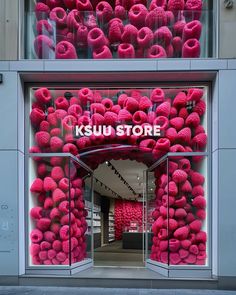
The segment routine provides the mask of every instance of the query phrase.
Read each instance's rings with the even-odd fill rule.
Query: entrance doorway
[[[143,171],[147,169],[146,165],[133,160],[110,160],[100,164],[94,172],[94,215],[93,226],[94,266],[101,266],[136,267],[144,267],[144,238],[145,234],[144,219],[144,201],[143,194],[144,186]]]

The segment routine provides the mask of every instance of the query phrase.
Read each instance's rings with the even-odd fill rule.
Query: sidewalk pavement
[[[158,289],[126,289],[120,288],[122,289],[114,288],[86,288],[70,287],[72,288],[64,287],[4,287],[0,287],[0,295],[60,295],[236,295],[236,291],[212,290],[179,290],[181,289],[176,290]]]

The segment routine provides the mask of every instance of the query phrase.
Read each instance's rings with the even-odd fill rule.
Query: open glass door
[[[163,275],[170,277],[209,277],[211,274],[209,249],[210,242],[208,238],[209,230],[208,214],[209,210],[208,206],[209,200],[208,176],[207,172],[209,165],[208,157],[206,153],[188,152],[190,153],[168,153],[146,171],[146,259],[147,267]]]
[[[30,154],[26,159],[28,168],[28,196],[27,201],[28,211],[27,222],[28,220],[27,249],[27,273],[34,274],[46,273],[51,274],[72,274],[90,267],[93,265],[92,249],[93,217],[93,207],[90,212],[87,206],[88,202],[92,204],[93,194],[93,174],[92,170],[74,156],[70,154],[53,153],[43,154]],[[88,217],[91,213],[91,220],[89,224]]]
[[[85,208],[87,216],[86,215],[87,230],[85,234],[86,238],[86,245],[87,257],[91,259],[93,264],[94,258],[94,244],[93,240],[94,228],[94,199],[93,178],[93,172],[91,171],[85,175],[84,178],[85,179],[84,192]]]
[[[161,244],[165,243],[167,241],[168,233],[168,221],[166,227],[160,230],[156,236],[156,232],[157,233],[155,225],[158,219],[159,215],[159,210],[157,210],[160,204],[160,198],[162,198],[162,193],[166,188],[168,184],[167,177],[166,173],[168,164],[167,165],[168,158],[162,158],[149,168],[145,172],[145,177],[146,181],[145,186],[145,196],[146,210],[145,212],[146,232],[145,253],[147,266],[151,269],[156,271],[158,265],[158,272],[165,274],[164,267],[162,270],[162,266],[168,265],[168,241],[165,250],[161,253],[159,249]],[[168,208],[168,194],[166,194],[166,208]],[[160,182],[162,182],[162,189],[160,190],[157,189]],[[164,177],[160,177],[163,173]],[[167,211],[166,213],[166,219],[167,217]]]

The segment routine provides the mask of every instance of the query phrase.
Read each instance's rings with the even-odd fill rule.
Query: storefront
[[[141,206],[145,213],[130,220],[132,225],[139,220],[138,224],[147,241],[145,245],[147,266],[165,269],[177,265],[184,269],[194,265],[198,271],[209,268],[208,255],[208,215],[206,209],[208,205],[208,189],[207,180],[208,176],[207,141],[208,128],[207,121],[208,113],[207,109],[209,86],[196,85],[184,86],[142,88],[137,86],[126,88],[83,88],[73,89],[61,87],[29,87],[30,100],[28,104],[30,113],[26,126],[30,125],[28,185],[30,193],[28,202],[30,215],[29,222],[29,268],[43,272],[45,268],[64,265],[74,267],[78,263],[82,265],[92,263],[94,245],[91,246],[93,231],[96,227],[96,214],[93,210],[93,201],[91,183],[92,172],[102,163],[113,160],[129,159],[144,163],[147,168],[138,174],[147,173],[147,183],[143,180],[144,197]],[[114,218],[116,239],[121,239],[124,229],[118,222],[127,226],[126,213],[120,211],[115,200]],[[160,126],[157,135],[151,129],[149,135],[142,126],[154,126]],[[85,126],[107,127],[91,131],[92,135],[86,136]],[[65,157],[62,153],[72,154],[75,158]],[[62,233],[65,230],[69,231],[65,238]],[[76,127],[80,129],[80,134],[75,134]],[[120,127],[131,126],[130,130]],[[120,207],[126,206],[123,200]],[[85,220],[87,215],[89,224]],[[123,239],[128,239],[124,234]],[[181,240],[185,245],[180,245]],[[152,237],[147,237],[152,233]]]
[[[216,59],[217,53],[214,11],[215,7],[211,1],[119,1],[115,3],[96,1],[49,1],[26,1],[24,10],[26,17],[23,49],[20,53],[26,60],[2,64],[3,83],[0,87],[0,95],[14,99],[10,105],[3,108],[2,123],[6,122],[13,105],[13,118],[2,133],[6,155],[2,166],[10,168],[17,163],[17,172],[2,173],[2,177],[11,188],[1,198],[2,218],[2,251],[8,275],[21,278],[36,277],[79,276],[87,269],[110,266],[114,268],[131,267],[151,270],[162,278],[177,279],[210,280],[216,288],[219,280],[235,276],[231,245],[224,244],[226,219],[232,234],[233,219],[230,206],[225,206],[223,194],[219,185],[226,186],[230,177],[228,173],[223,174],[226,156],[222,154],[232,147],[233,139],[224,133],[222,128],[230,129],[233,116],[234,75],[235,67],[233,61]],[[223,95],[231,102],[222,107]],[[233,263],[232,268],[225,264],[229,257]],[[230,188],[226,197],[233,202]],[[12,174],[14,186],[9,180]],[[15,134],[10,140],[8,134]]]

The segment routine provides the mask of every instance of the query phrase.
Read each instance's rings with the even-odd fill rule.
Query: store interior
[[[95,266],[144,267],[143,210],[143,190],[144,188],[143,173],[147,168],[144,164],[129,160],[113,160],[102,163],[94,172],[94,220],[93,224],[94,240],[94,262]]]

